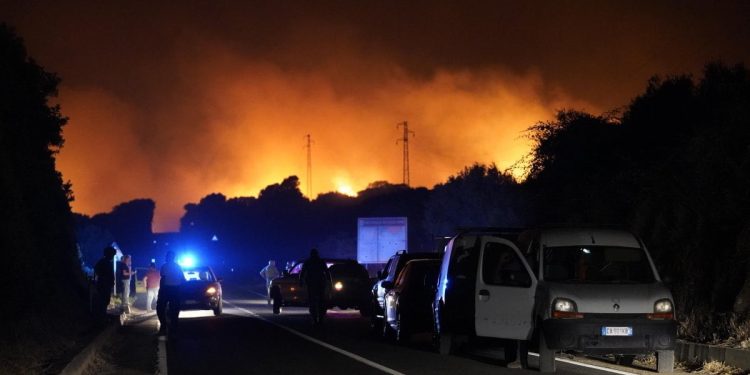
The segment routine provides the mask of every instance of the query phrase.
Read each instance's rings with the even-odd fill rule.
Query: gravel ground
[[[157,357],[156,353],[157,347],[157,339],[155,335],[158,329],[158,322],[154,313],[149,313],[133,307],[131,313],[123,326],[119,327],[108,343],[104,344],[102,348],[84,373],[88,375],[111,374],[152,374],[156,373]]]

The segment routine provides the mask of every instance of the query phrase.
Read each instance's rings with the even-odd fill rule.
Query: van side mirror
[[[288,277],[290,274],[288,270],[284,270],[283,269],[282,274],[284,277]]]

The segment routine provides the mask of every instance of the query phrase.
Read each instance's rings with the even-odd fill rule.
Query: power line
[[[399,141],[403,143],[403,185],[409,186],[410,182],[409,159],[409,147],[408,147],[410,135],[415,136],[415,132],[408,130],[408,121],[404,121],[397,124],[397,130],[399,127],[403,127],[403,134],[402,138],[398,139],[396,143],[398,144]]]
[[[312,143],[311,136],[312,135],[308,134],[304,137],[306,138],[307,158],[307,195],[310,200],[313,200],[312,193],[312,153],[311,155]]]

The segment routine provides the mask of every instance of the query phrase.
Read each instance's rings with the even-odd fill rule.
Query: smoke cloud
[[[656,73],[694,72],[712,58],[739,61],[750,57],[746,41],[750,38],[748,5],[742,2],[711,5],[644,2],[642,8],[630,3],[550,3],[546,4],[495,2],[467,4],[448,2],[369,3],[351,2],[321,4],[284,2],[231,4],[184,1],[177,4],[70,2],[21,2],[5,8],[6,19],[26,40],[31,56],[63,78],[59,101],[70,121],[63,131],[67,142],[57,159],[64,178],[73,182],[75,211],[91,214],[110,210],[115,204],[135,198],[153,198],[157,204],[154,230],[176,230],[184,205],[215,191],[232,196],[255,196],[261,188],[294,174],[306,181],[305,134],[312,135],[313,197],[325,191],[359,191],[374,181],[402,182],[402,146],[395,141],[402,136],[396,124],[406,120],[416,136],[410,140],[411,185],[431,187],[474,162],[495,163],[502,169],[510,166],[530,150],[522,131],[532,124],[550,119],[558,109],[573,108],[599,113],[621,106],[643,89],[649,76]]]

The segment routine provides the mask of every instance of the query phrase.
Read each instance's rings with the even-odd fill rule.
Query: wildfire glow
[[[357,195],[357,194],[350,185],[339,185],[337,188],[337,192],[345,195],[353,197]]]

